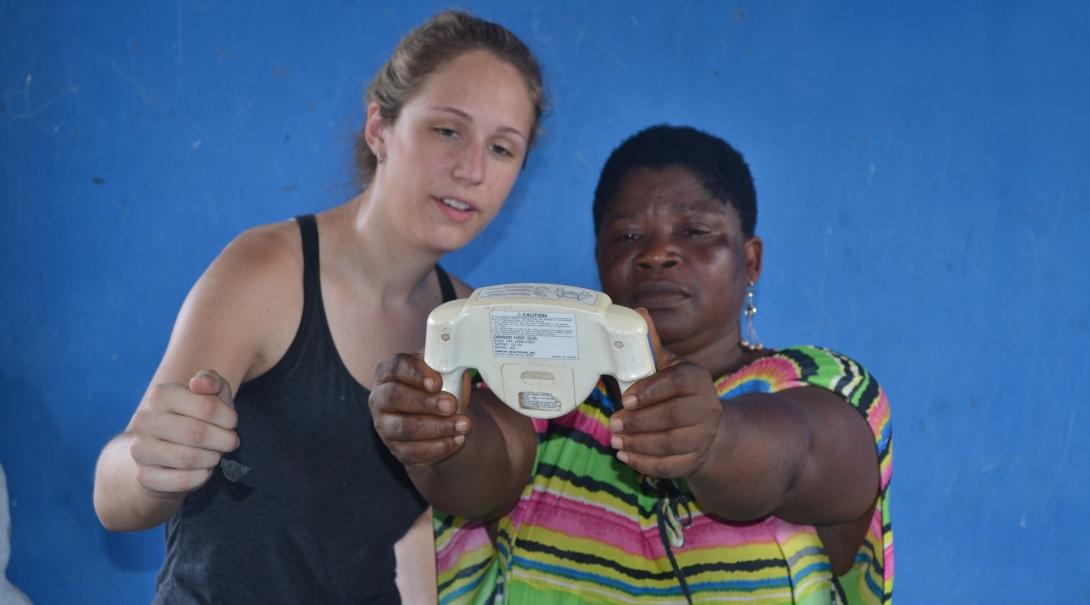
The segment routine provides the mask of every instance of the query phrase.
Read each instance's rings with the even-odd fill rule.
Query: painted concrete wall
[[[1090,244],[1090,5],[1078,2],[924,2],[467,2],[478,14],[506,23],[535,49],[544,64],[554,105],[542,138],[503,215],[473,244],[444,263],[474,285],[539,280],[595,287],[589,204],[598,169],[613,146],[638,129],[657,122],[689,123],[722,135],[744,151],[756,175],[767,256],[759,293],[759,331],[766,344],[818,343],[851,353],[877,375],[893,398],[895,430],[894,516],[899,603],[1090,602],[1090,557],[1086,555],[1090,446],[1085,389],[1090,333]],[[93,466],[99,448],[126,423],[163,351],[175,313],[190,285],[223,245],[247,227],[333,206],[353,194],[350,143],[362,121],[361,88],[400,35],[442,6],[436,2],[95,2],[17,0],[5,3],[0,28],[0,460],[8,474],[13,530],[9,578],[37,603],[147,603],[163,553],[162,531],[111,535],[98,526],[91,505]]]

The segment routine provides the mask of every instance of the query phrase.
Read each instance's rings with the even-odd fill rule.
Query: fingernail
[[[622,403],[623,407],[628,408],[632,408],[637,402],[637,398],[633,395],[627,394],[622,397]]]
[[[453,438],[454,443],[460,446],[463,444],[466,438],[464,435],[458,435]]]
[[[429,377],[424,379],[424,383],[426,390],[431,391],[435,391],[436,382],[434,378]]]
[[[610,430],[615,433],[623,432],[623,424],[621,420],[615,418],[610,420]]]
[[[444,414],[449,414],[454,411],[454,404],[449,398],[445,397],[440,397],[437,406],[440,412]]]
[[[618,436],[613,436],[611,439],[610,444],[613,449],[619,450],[623,449],[623,443],[622,439]]]
[[[464,419],[460,419],[455,422],[455,429],[460,433],[464,433],[468,431],[469,425],[468,421]]]
[[[628,455],[624,452],[618,452],[617,454],[617,458],[621,461],[626,464],[629,462]]]

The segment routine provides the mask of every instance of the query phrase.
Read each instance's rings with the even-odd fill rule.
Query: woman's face
[[[738,320],[748,282],[757,279],[760,268],[761,242],[757,237],[746,239],[742,232],[738,215],[733,207],[711,196],[688,169],[676,165],[662,168],[636,168],[627,173],[605,214],[597,237],[596,258],[603,289],[616,303],[631,307],[645,307],[650,313],[664,346],[677,355],[687,358],[727,343],[732,348],[739,340]]]
[[[526,84],[516,68],[485,51],[472,51],[460,55],[429,76],[419,91],[404,105],[394,124],[383,121],[375,104],[368,108],[368,128],[373,151],[386,155],[373,182],[383,188],[383,197],[390,201],[395,228],[411,234],[412,238],[442,253],[462,248],[497,215],[518,175],[528,148],[528,140],[535,116]]]

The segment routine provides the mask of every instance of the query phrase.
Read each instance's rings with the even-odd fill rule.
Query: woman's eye
[[[694,238],[703,237],[708,235],[712,232],[704,228],[696,227],[687,227],[681,231],[683,235],[687,237]]]
[[[501,145],[494,144],[490,146],[492,152],[505,157],[514,157],[513,152],[507,148]]]
[[[437,127],[433,129],[438,135],[444,138],[455,138],[459,135],[454,129],[445,127]]]

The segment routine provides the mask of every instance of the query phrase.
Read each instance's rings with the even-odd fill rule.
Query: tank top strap
[[[308,214],[295,217],[300,229],[304,267],[303,276],[304,308],[303,307],[301,327],[306,328],[312,328],[311,322],[318,318],[324,325],[324,311],[321,296],[319,243],[319,235],[315,215]],[[316,311],[320,316],[315,317]]]
[[[320,284],[319,259],[319,240],[316,219],[313,214],[299,215],[295,219],[300,227],[304,265],[304,290],[309,294],[312,288]]]
[[[443,302],[448,302],[457,298],[457,295],[452,281],[446,271],[441,266],[437,264],[435,268],[441,291]]]

